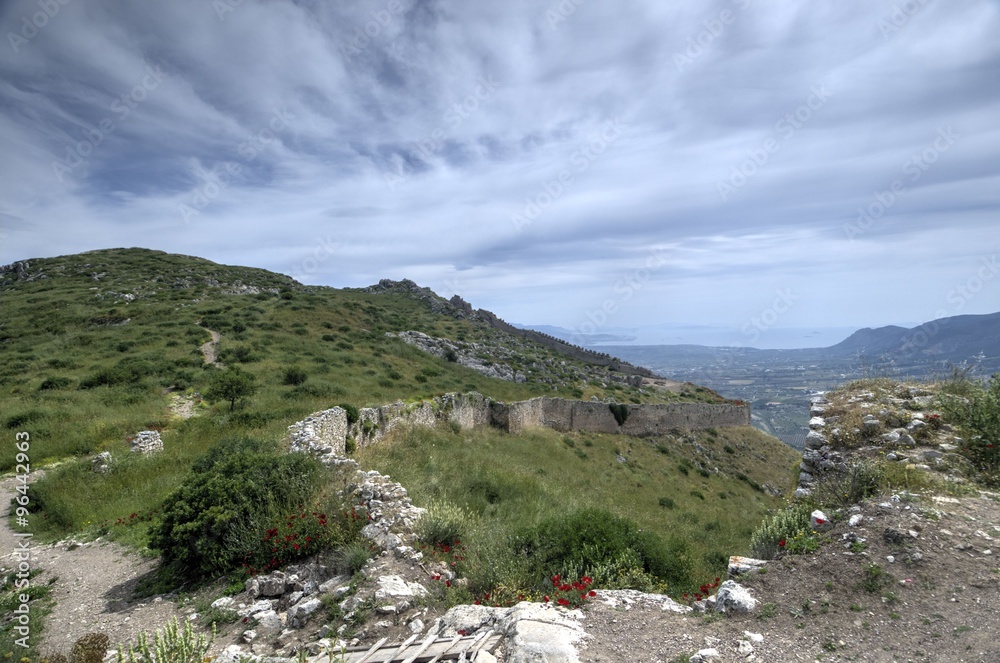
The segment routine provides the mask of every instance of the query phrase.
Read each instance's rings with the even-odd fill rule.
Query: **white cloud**
[[[879,26],[897,4],[891,0],[791,7],[776,0],[667,4],[641,0],[584,4],[553,26],[545,13],[559,3],[461,3],[454,0],[323,4],[245,0],[220,19],[209,2],[150,3],[71,3],[17,50],[0,48],[0,262],[104,247],[141,245],[296,274],[308,282],[358,286],[386,277],[408,277],[448,294],[457,293],[512,320],[575,326],[609,297],[625,298],[619,281],[641,268],[651,247],[664,247],[670,259],[618,307],[616,324],[707,323],[738,328],[781,287],[802,292],[801,300],[780,323],[793,326],[860,326],[925,319],[980,255],[996,248],[1000,90],[995,86],[1000,11],[988,0],[929,3],[884,38]],[[864,233],[851,240],[843,231],[933,140],[943,126],[961,135]],[[52,170],[106,117],[115,125],[59,183]],[[111,105],[142,83],[151,66],[167,74],[124,118]],[[0,10],[2,33],[18,32],[37,4],[18,0]],[[532,202],[545,209],[521,229],[511,220]],[[968,302],[968,312],[991,312],[998,299],[984,295]],[[594,141],[616,118],[624,129],[613,141]],[[692,61],[679,68],[674,57],[701,40]],[[741,181],[723,200],[718,184]]]

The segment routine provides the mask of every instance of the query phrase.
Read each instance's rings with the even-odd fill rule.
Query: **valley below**
[[[1000,370],[1000,356],[959,351],[945,356],[926,355],[913,353],[909,356],[875,355],[860,350],[854,353],[834,352],[832,347],[785,350],[684,345],[628,346],[601,346],[611,354],[675,380],[706,386],[726,398],[742,400],[751,404],[753,426],[776,437],[796,449],[802,450],[808,430],[810,395],[836,389],[853,380],[878,377],[898,379],[939,380],[952,378],[956,370],[968,377],[987,377]]]

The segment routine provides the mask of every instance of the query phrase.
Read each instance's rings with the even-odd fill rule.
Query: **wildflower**
[[[570,603],[568,599],[564,598],[559,598],[557,601],[558,604],[562,606],[568,606]]]
[[[543,598],[543,600],[546,604],[547,603],[550,601],[550,597],[547,595],[546,594]]]
[[[779,547],[780,547],[784,548],[786,545],[786,541],[785,539],[781,539],[778,543]]]
[[[596,591],[595,590],[591,590],[588,592],[588,596],[592,597],[596,597],[597,595]]]

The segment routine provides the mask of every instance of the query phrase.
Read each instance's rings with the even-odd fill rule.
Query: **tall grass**
[[[753,488],[748,481],[737,481],[738,473],[758,485],[767,483],[791,490],[793,477],[781,468],[791,467],[794,451],[751,429],[719,429],[717,436],[689,434],[650,441],[611,435],[583,434],[564,435],[547,429],[514,436],[496,430],[454,431],[444,426],[433,429],[411,429],[380,445],[365,448],[357,455],[362,464],[388,474],[407,487],[416,504],[431,506],[432,514],[460,510],[463,518],[436,518],[461,527],[461,539],[468,547],[473,585],[481,588],[522,576],[525,570],[515,551],[519,535],[587,509],[600,509],[633,522],[641,531],[653,533],[685,559],[688,578],[670,589],[683,592],[721,574],[729,555],[746,553],[757,521],[783,501]],[[680,472],[681,460],[689,468],[721,466],[726,474]],[[695,452],[695,443],[715,456],[714,461]],[[660,504],[666,495],[675,507],[667,510]],[[724,445],[739,450],[735,454],[723,453]]]

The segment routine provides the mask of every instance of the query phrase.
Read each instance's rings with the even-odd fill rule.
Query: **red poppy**
[[[782,548],[786,546],[786,541],[785,539],[781,539],[778,543],[779,547],[783,547]]]
[[[596,591],[592,590],[591,589],[588,593],[588,596],[592,597],[596,597],[597,595]]]

